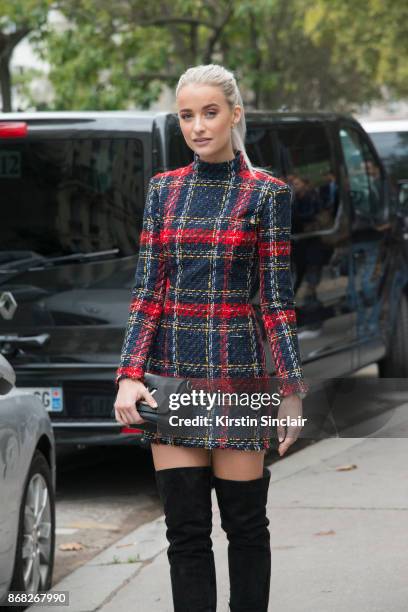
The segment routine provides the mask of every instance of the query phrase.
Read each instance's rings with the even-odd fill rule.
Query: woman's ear
[[[242,109],[241,106],[237,105],[236,105],[234,110],[234,114],[233,121],[234,125],[235,125],[240,121],[242,113]]]

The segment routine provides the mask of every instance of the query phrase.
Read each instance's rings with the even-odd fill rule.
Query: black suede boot
[[[214,476],[214,483],[221,516],[221,526],[227,535],[228,543],[228,555],[230,586],[230,597],[229,604],[231,612],[268,612],[268,606],[270,586],[271,564],[270,536],[268,528],[269,520],[266,515],[266,507],[270,475],[269,469],[264,468],[262,478],[244,481],[222,479]]]
[[[156,481],[160,497],[164,508],[165,520],[167,527],[166,536],[169,542],[167,553],[170,567],[174,612],[216,612],[217,597],[215,565],[211,539],[212,521],[211,489],[212,483],[212,466],[193,467],[168,468],[156,471]]]

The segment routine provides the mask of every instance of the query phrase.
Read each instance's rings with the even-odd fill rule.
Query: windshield
[[[0,140],[0,262],[17,261],[34,255],[36,259],[70,255],[79,253],[85,254],[118,249],[121,256],[137,253],[144,203],[143,146],[138,138],[91,138],[16,140]]]

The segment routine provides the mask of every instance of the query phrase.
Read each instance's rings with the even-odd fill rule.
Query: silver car
[[[0,603],[7,605],[9,591],[34,592],[49,590],[52,584],[55,546],[55,498],[56,476],[55,441],[49,416],[41,401],[34,395],[15,387],[15,372],[7,360],[0,353]]]

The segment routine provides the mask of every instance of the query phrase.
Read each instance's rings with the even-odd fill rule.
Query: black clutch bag
[[[128,426],[155,432],[161,427],[166,427],[171,412],[169,404],[170,395],[174,393],[179,394],[190,391],[192,387],[189,379],[179,377],[165,376],[149,373],[145,373],[143,383],[158,404],[157,408],[153,408],[143,401],[136,402],[136,409],[140,415],[146,422],[138,424],[131,424]],[[111,415],[115,419],[115,411],[113,408]]]

